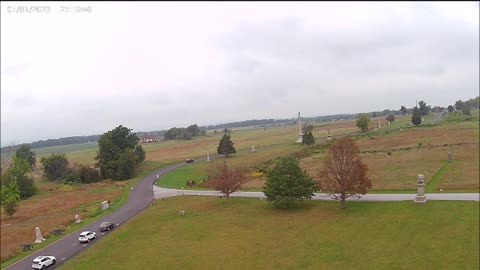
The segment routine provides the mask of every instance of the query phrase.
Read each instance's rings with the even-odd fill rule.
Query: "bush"
[[[92,167],[87,165],[82,164],[78,166],[77,171],[79,178],[81,183],[95,183],[101,180],[100,174],[99,173],[96,169]]]
[[[80,183],[81,181],[81,180],[78,174],[75,170],[69,170],[68,174],[63,178],[64,183]]]
[[[465,115],[461,112],[457,111],[457,112],[450,113],[445,117],[445,121],[450,122],[456,122],[469,121],[473,120],[473,117],[470,115]]]

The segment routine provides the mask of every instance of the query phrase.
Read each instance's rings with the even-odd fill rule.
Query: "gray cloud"
[[[398,108],[402,105],[413,106],[415,99],[426,100],[428,104],[447,105],[459,99],[465,99],[478,95],[479,49],[478,3],[456,3],[444,4],[431,2],[417,3],[281,3],[273,8],[267,3],[237,3],[200,5],[188,10],[186,4],[130,3],[109,6],[91,3],[95,12],[84,16],[59,17],[57,13],[47,17],[23,19],[2,12],[2,100],[2,146],[14,141],[21,142],[66,136],[97,134],[122,124],[138,131],[164,129],[196,123],[202,125],[257,118],[277,118],[294,117],[298,111],[307,116],[368,111]],[[18,31],[26,34],[18,37]],[[132,20],[124,21],[126,15]]]

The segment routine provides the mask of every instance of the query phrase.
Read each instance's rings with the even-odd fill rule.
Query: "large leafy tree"
[[[401,111],[403,115],[406,115],[408,111],[406,107],[405,106],[401,106],[400,112]]]
[[[452,113],[454,111],[454,107],[451,105],[449,105],[448,108],[447,107],[449,113]]]
[[[430,112],[431,108],[430,106],[427,106],[426,102],[422,101],[419,101],[418,103],[419,107],[418,111],[419,109],[420,116],[424,116],[428,114]]]
[[[462,108],[462,113],[465,115],[471,115],[471,107],[470,103],[465,103]]]
[[[228,199],[230,194],[240,189],[242,185],[246,180],[245,173],[242,169],[232,169],[227,166],[226,158],[220,159],[222,160],[217,160],[214,164],[210,169],[209,175],[209,179],[207,185],[221,192]]]
[[[20,191],[18,186],[16,182],[12,181],[7,185],[2,185],[0,192],[1,204],[3,208],[5,213],[9,216],[12,216],[18,209],[18,202],[20,199]]]
[[[63,178],[69,173],[68,168],[68,163],[69,163],[64,153],[58,154],[52,153],[51,156],[47,157],[42,157],[41,162],[43,166],[44,174],[49,180],[59,180]]]
[[[329,193],[330,198],[341,201],[341,208],[345,208],[346,204],[345,200],[350,197],[360,197],[360,194],[366,194],[368,189],[372,188],[372,184],[367,176],[368,167],[363,163],[359,154],[359,148],[351,138],[347,137],[337,140],[331,147],[326,157],[323,162],[323,168],[319,174],[319,182],[318,186],[323,190]]]
[[[420,113],[418,108],[416,107],[414,107],[411,120],[412,123],[417,126],[421,124],[422,121]]]
[[[109,178],[117,180],[124,180],[130,178],[134,175],[136,162],[138,158],[134,152],[136,146],[139,140],[135,133],[132,133],[130,129],[121,125],[105,133],[101,136],[98,142],[99,147],[96,158],[97,161],[96,166],[100,168],[100,173],[103,178]]]
[[[31,150],[31,146],[27,144],[22,144],[19,149],[15,152],[15,157],[16,155],[17,159],[21,159],[26,160],[29,164],[31,168],[34,168],[36,163],[36,154],[35,152]]]
[[[370,118],[365,114],[361,114],[359,118],[356,122],[357,127],[363,132],[366,132],[368,129],[369,124],[370,120]]]
[[[273,203],[274,205],[286,208],[291,206],[296,203],[303,200],[309,200],[314,195],[315,183],[309,176],[306,171],[302,170],[297,159],[293,157],[284,157],[279,160],[274,168],[266,173],[266,184],[264,187],[264,193],[266,196],[268,201]]]
[[[226,158],[227,157],[231,154],[232,154],[236,153],[236,149],[234,147],[234,142],[231,141],[231,136],[227,134],[224,134],[218,145],[217,150],[217,154],[224,154]]]
[[[18,157],[14,156],[13,161],[10,166],[2,177],[2,185],[9,185],[14,181],[19,190],[19,195],[21,199],[24,199],[33,196],[37,191],[33,178],[27,174],[32,170],[29,163],[26,160],[17,158]]]
[[[465,103],[460,100],[459,100],[455,102],[455,107],[457,111],[459,111],[463,109],[464,104]]]
[[[197,124],[195,124],[188,126],[186,129],[186,130],[190,135],[190,136],[194,137],[195,136],[199,136],[201,132],[200,129]]]
[[[315,143],[315,139],[311,131],[308,132],[303,135],[302,141],[302,145],[307,145],[309,146],[314,144]]]

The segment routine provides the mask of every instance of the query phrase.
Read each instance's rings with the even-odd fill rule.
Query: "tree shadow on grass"
[[[315,206],[315,202],[311,200],[306,200],[287,205],[275,204],[271,202],[269,202],[265,200],[265,207],[270,210],[280,212],[292,212],[305,211],[313,209]]]

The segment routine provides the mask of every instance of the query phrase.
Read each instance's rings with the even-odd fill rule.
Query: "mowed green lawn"
[[[214,197],[185,196],[158,200],[158,206],[151,207],[130,221],[100,240],[91,247],[65,264],[59,269],[370,269],[479,269],[479,202],[459,202],[431,201],[424,205],[417,205],[412,202],[349,202],[345,210],[338,209],[338,202],[307,202],[300,208],[289,210],[279,210],[271,207],[263,200],[247,198],[231,198],[228,202]],[[177,215],[180,209],[186,210],[186,216]]]

